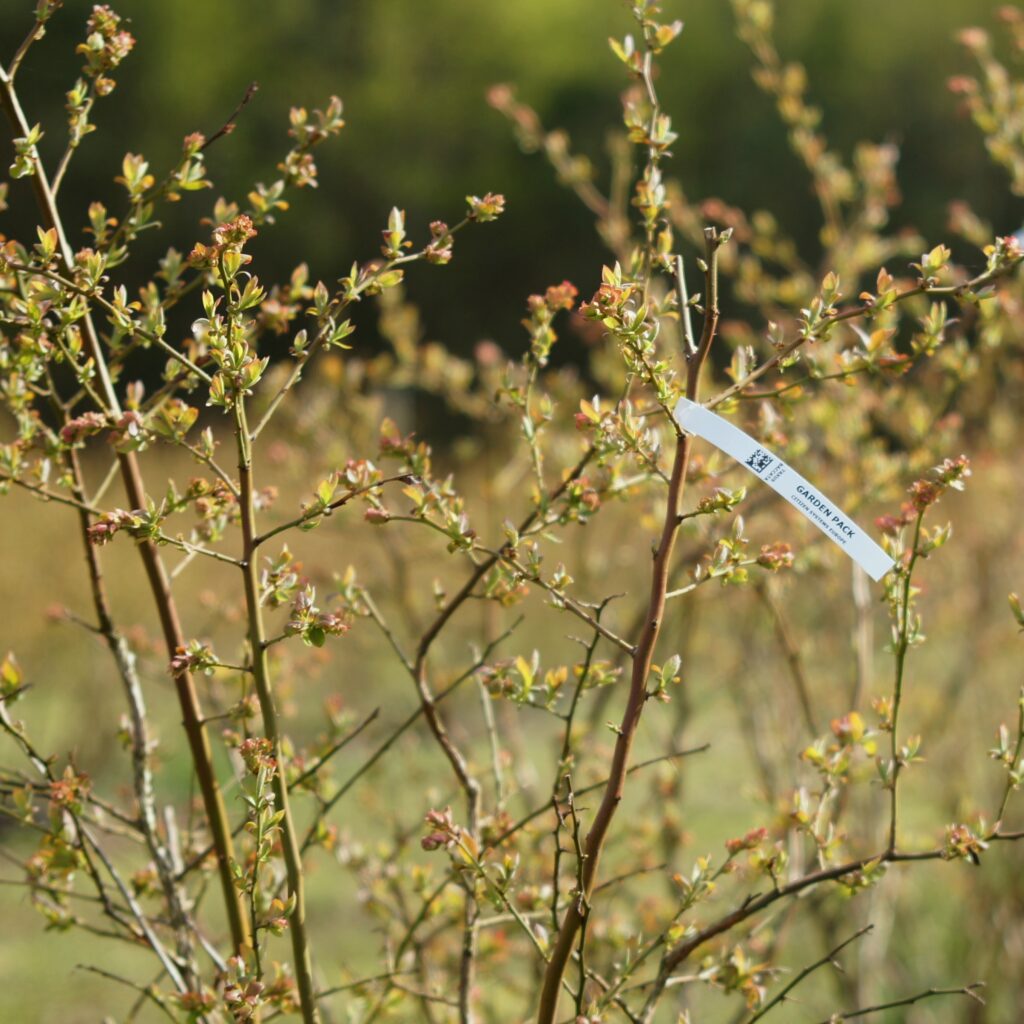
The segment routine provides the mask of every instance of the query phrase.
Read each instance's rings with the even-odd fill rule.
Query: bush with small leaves
[[[631,31],[611,41],[610,69],[623,77],[623,129],[612,145],[612,188],[506,84],[488,99],[592,213],[608,259],[588,283],[563,281],[527,298],[519,355],[482,341],[470,360],[425,341],[402,280],[458,259],[460,234],[516,212],[495,192],[455,199],[446,219],[415,226],[398,206],[384,212],[380,250],[315,283],[300,254],[287,282],[261,282],[251,243],[286,213],[291,190],[317,187],[316,149],[344,129],[341,100],[293,112],[277,177],[239,202],[211,202],[197,239],[176,240],[151,275],[139,266],[138,235],[158,228],[161,205],[210,188],[205,153],[233,130],[189,135],[166,170],[131,152],[116,167],[121,206],[65,210],[60,189],[135,43],[126,21],[104,4],[93,7],[78,54],[85,61],[67,96],[66,149],[49,168],[15,85],[60,3],[40,0],[26,38],[0,74],[14,157],[0,198],[38,206],[38,230],[29,238],[0,237],[0,487],[65,506],[83,552],[91,610],[56,612],[104,642],[127,709],[122,723],[91,722],[124,744],[130,789],[107,794],[74,759],[36,746],[31,686],[47,669],[9,655],[0,664],[0,725],[9,744],[0,773],[0,808],[31,841],[21,881],[49,928],[121,938],[153,954],[156,980],[118,972],[116,946],[96,970],[136,992],[143,1012],[176,1022],[453,1020],[632,1021],[719,1019],[758,1021],[873,928],[840,926],[897,873],[950,860],[985,867],[994,850],[1024,836],[1006,825],[1024,770],[1024,699],[988,754],[1002,772],[994,814],[982,813],[983,797],[957,792],[954,817],[934,817],[929,843],[906,810],[908,784],[942,794],[952,780],[928,775],[929,730],[908,731],[916,648],[924,642],[921,594],[952,531],[938,516],[972,476],[967,451],[1015,397],[1000,368],[1021,363],[1021,246],[959,204],[950,228],[981,252],[959,262],[950,248],[889,227],[898,196],[895,145],[862,143],[850,162],[826,143],[804,69],[778,52],[771,0],[731,0],[741,38],[808,174],[821,217],[820,254],[802,255],[772,214],[688,198],[667,170],[679,129],[658,99],[659,63],[684,30],[655,0],[630,0]],[[877,674],[869,577],[853,567],[854,684],[846,694],[810,675],[799,635],[801,610],[832,599],[843,556],[675,419],[681,398],[718,411],[873,522],[892,565],[874,596],[889,610],[891,672]],[[963,33],[984,75],[952,82],[1018,192],[1024,187],[1021,85],[998,60],[987,32]],[[718,719],[699,719],[711,742],[680,744],[717,689],[731,693],[748,759],[724,841],[691,832],[690,795],[728,805],[737,762]],[[198,822],[179,830],[185,796],[163,779],[147,700],[171,678],[182,731],[199,797]],[[865,1001],[872,987],[850,971],[831,996],[835,1022],[947,995],[980,1000],[976,980],[933,977],[923,991]],[[135,547],[160,640],[131,633],[113,612],[123,577],[106,571],[114,548]],[[408,431],[396,394],[424,393],[470,428],[444,452]],[[322,951],[338,919],[378,954],[374,970],[345,973]],[[403,755],[416,763],[381,785],[365,824],[337,825],[339,804]],[[309,891],[327,868],[356,877],[354,902],[323,920]],[[404,714],[369,689],[369,676],[400,677],[416,704]],[[809,921],[826,939],[822,959],[786,934],[788,919]],[[182,578],[207,570],[217,595],[204,604],[182,601]],[[565,330],[587,341],[586,366],[550,358]],[[160,481],[170,452],[198,467],[185,489]],[[354,307],[372,299],[380,315],[374,343],[357,336]],[[776,645],[779,657],[738,662],[728,645]],[[1024,15],[1009,7],[1000,15],[1019,51]],[[340,670],[337,694],[317,691],[326,665]],[[164,363],[158,383],[141,380],[154,354]],[[807,965],[788,977],[782,965],[791,948]],[[756,698],[750,684],[767,672],[773,685]],[[728,610],[713,629],[703,608]],[[407,733],[430,749],[410,754]]]

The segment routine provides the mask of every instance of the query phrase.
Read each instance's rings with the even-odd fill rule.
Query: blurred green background
[[[490,229],[460,237],[453,266],[442,272],[413,275],[409,295],[424,308],[427,333],[464,352],[483,336],[518,347],[521,309],[526,296],[566,277],[588,294],[605,256],[586,210],[556,182],[542,157],[520,155],[508,125],[484,100],[489,85],[510,82],[550,127],[563,126],[603,174],[606,131],[620,124],[619,92],[626,82],[606,40],[631,30],[632,22],[621,0],[528,0],[486,5],[465,0],[231,2],[123,0],[114,7],[130,19],[138,47],[117,72],[118,89],[94,109],[99,131],[84,141],[65,187],[61,206],[82,221],[86,202],[101,198],[116,214],[123,191],[113,183],[125,151],[144,153],[157,175],[174,159],[187,132],[211,133],[225,121],[253,79],[261,88],[233,135],[210,148],[209,163],[216,190],[185,195],[169,231],[142,237],[153,262],[171,241],[186,251],[200,235],[197,223],[218,193],[240,201],[255,180],[271,181],[285,148],[289,105],[321,106],[332,93],[343,97],[347,125],[340,138],[319,149],[320,188],[291,194],[293,207],[253,245],[263,280],[279,280],[291,270],[290,254],[304,253],[315,277],[332,280],[377,252],[390,206],[407,209],[411,238],[423,240],[430,219],[458,220],[464,195],[493,189],[508,196],[508,215]],[[905,198],[894,225],[913,225],[932,241],[945,237],[945,208],[950,199],[965,198],[1005,233],[1020,226],[1022,214],[945,81],[972,64],[952,36],[964,25],[992,23],[995,0],[788,0],[779,5],[777,37],[783,58],[805,62],[830,142],[848,157],[857,140],[896,141],[903,151],[899,177]],[[727,0],[666,0],[665,12],[687,22],[683,39],[667,53],[659,91],[680,135],[670,167],[693,200],[715,195],[746,210],[771,209],[808,256],[817,245],[818,213],[805,171],[788,147],[773,106],[751,81],[749,53],[736,36]],[[73,84],[74,54],[91,4],[69,0],[23,71],[20,83],[29,119],[50,126],[42,147],[51,164],[62,149],[63,92]],[[31,22],[30,0],[8,0],[0,6],[0,40],[9,55]],[[1,226],[34,226],[34,210],[22,183]]]

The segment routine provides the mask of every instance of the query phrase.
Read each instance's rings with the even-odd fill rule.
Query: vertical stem
[[[144,699],[133,652],[115,628],[106,592],[98,553],[88,536],[90,517],[84,507],[78,509],[79,530],[83,546],[98,629],[111,653],[124,686],[130,715],[134,789],[138,805],[139,823],[157,871],[177,938],[177,954],[185,967],[189,985],[195,985],[197,979],[187,915],[168,846],[160,840],[155,798],[149,760],[149,740]],[[84,505],[86,501],[84,479],[77,453],[73,449],[65,455],[72,482],[72,493]]]
[[[766,583],[756,585],[755,591],[769,611],[777,638],[785,656],[809,737],[812,741],[819,735],[810,697],[810,691],[799,648],[792,635],[782,610]]]
[[[437,702],[430,687],[427,660],[431,647],[450,617],[472,591],[476,584],[496,561],[495,557],[479,564],[464,586],[422,636],[419,642],[411,674],[419,696],[424,717],[432,734],[445,755],[465,796],[467,811],[466,830],[471,837],[477,838],[481,805],[481,788],[478,780],[472,773],[465,757],[450,736],[437,709]],[[479,912],[472,886],[467,886],[463,922],[463,939],[460,963],[458,1006],[460,1024],[473,1024],[472,992],[475,981],[478,933],[477,922]]]
[[[895,853],[897,846],[897,785],[901,766],[898,754],[898,721],[902,698],[906,656],[910,641],[911,590],[913,573],[919,554],[919,544],[924,512],[919,512],[914,527],[911,554],[902,583],[897,611],[898,638],[895,656],[896,661],[891,726],[891,761],[892,767],[891,790],[891,805],[888,852]]]
[[[867,574],[859,566],[853,565],[852,588],[856,617],[854,633],[854,642],[856,654],[856,676],[850,699],[850,710],[858,710],[863,694],[871,692],[872,660],[874,646],[871,595]]]
[[[1018,698],[1018,711],[1017,738],[1013,754],[1008,766],[1008,774],[1016,771],[1021,759],[1021,754],[1024,749],[1024,687]],[[995,819],[994,831],[1000,830],[1010,797],[1015,788],[1013,775],[1009,774]]]
[[[467,811],[466,831],[476,839],[479,824],[481,793],[479,782],[471,773],[466,759],[452,740],[439,714],[428,680],[426,660],[429,647],[435,635],[428,631],[419,644],[413,675],[425,717],[431,731],[447,758],[466,797]],[[464,911],[463,942],[460,963],[460,975],[458,999],[460,1024],[472,1024],[474,1017],[472,1009],[472,993],[475,977],[478,909],[472,887],[467,887]]]
[[[502,759],[502,754],[495,716],[492,707],[492,698],[482,681],[478,681],[478,691],[481,703],[483,717],[488,736],[491,755],[492,769],[495,781],[495,790],[496,806],[499,810],[504,808],[506,797]]]
[[[241,951],[250,945],[252,940],[240,898],[234,884],[232,865],[234,858],[232,837],[222,794],[214,772],[212,749],[203,725],[203,715],[192,675],[186,668],[175,672],[173,676],[183,722],[211,834],[234,947]],[[166,570],[154,544],[145,541],[138,545],[144,568],[157,609],[168,655],[172,656],[185,642]],[[120,454],[119,459],[129,501],[133,508],[145,508],[145,495],[137,462],[131,454]]]
[[[202,725],[203,717],[191,674],[184,670],[174,673],[174,679],[191,755],[202,795],[217,860],[220,880],[234,947],[240,951],[250,944],[249,930],[240,898],[234,886],[232,872],[233,846],[225,808],[214,770],[210,744]],[[141,541],[138,547],[160,620],[170,661],[185,643],[168,579],[155,545],[149,541]],[[43,165],[37,153],[33,159],[31,182],[44,223],[56,232],[60,258],[68,275],[73,277],[74,257]],[[94,363],[100,392],[109,412],[119,415],[120,405],[110,377],[99,337],[90,314],[86,313],[81,322],[86,348]],[[0,101],[15,133],[23,137],[30,133],[28,124],[9,74],[0,66]],[[118,463],[128,499],[133,508],[145,508],[145,489],[134,453],[120,453]]]
[[[475,968],[478,937],[477,922],[479,911],[473,891],[467,891],[464,913],[463,945],[460,963],[459,1006],[459,1024],[472,1024],[474,1017],[472,1005],[472,992],[475,981]]]
[[[259,852],[264,840],[265,834],[263,828],[267,806],[266,787],[266,768],[261,767],[257,773],[256,802],[253,808],[255,819],[255,826],[253,834],[253,847],[256,854],[252,860],[251,884],[249,890],[249,902],[250,924],[253,936],[253,952],[255,977],[262,981],[263,973],[262,962],[258,930],[258,887],[261,863]],[[277,770],[281,770],[281,763],[275,762]]]
[[[242,396],[238,396],[235,407],[240,493],[240,507],[243,542],[243,573],[253,676],[266,736],[272,745],[277,767],[272,783],[277,810],[282,812],[282,846],[289,891],[296,903],[289,920],[297,985],[304,1024],[318,1024],[320,1017],[317,1007],[307,926],[302,859],[289,802],[281,739],[269,671],[266,639],[260,603],[256,546],[257,539],[252,462],[252,448]],[[258,937],[253,935],[254,948]]]
[[[677,255],[675,263],[675,272],[678,294],[678,302],[681,313],[682,333],[687,359],[696,353],[696,344],[694,337],[688,291],[686,284],[684,262],[682,255]]]
[[[617,736],[608,782],[585,844],[585,859],[581,878],[583,890],[568,906],[552,950],[542,985],[537,1024],[554,1024],[563,977],[578,934],[584,922],[584,907],[589,907],[601,856],[613,818],[623,797],[631,751],[647,696],[646,685],[663,618],[672,553],[681,523],[680,508],[692,444],[691,435],[679,434],[677,440],[661,537],[654,554],[647,611],[633,657],[629,696]],[[717,270],[718,250],[723,240],[712,227],[705,232],[707,246],[706,309],[703,333],[697,351],[688,364],[686,392],[691,401],[697,399],[700,373],[716,334],[719,315]]]

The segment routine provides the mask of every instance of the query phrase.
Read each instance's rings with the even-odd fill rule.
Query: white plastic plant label
[[[792,468],[744,432],[722,417],[683,397],[675,407],[675,419],[683,430],[706,440],[739,462],[771,487],[791,504],[865,570],[874,581],[880,580],[895,564],[888,554],[865,533],[847,514]]]

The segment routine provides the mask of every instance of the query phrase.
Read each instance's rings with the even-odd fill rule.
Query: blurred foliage
[[[410,225],[457,217],[463,195],[490,188],[508,196],[509,214],[488,239],[465,238],[449,274],[420,276],[409,283],[410,298],[424,310],[424,331],[462,353],[485,335],[514,349],[524,296],[564,277],[591,291],[602,250],[588,213],[561,190],[542,159],[520,155],[505,121],[486,105],[486,90],[496,82],[511,82],[549,128],[565,127],[578,151],[591,157],[601,183],[608,173],[607,131],[619,125],[620,104],[608,38],[620,28],[623,6],[616,0],[524,0],[482,8],[469,0],[336,3],[322,0],[269,4],[184,2],[164,4],[127,0],[117,6],[141,43],[118,72],[119,86],[94,112],[102,134],[84,140],[64,191],[62,207],[81,210],[95,198],[119,208],[121,190],[113,183],[125,151],[144,154],[158,174],[176,159],[183,136],[198,129],[209,135],[225,122],[254,78],[261,88],[232,135],[210,148],[209,170],[228,198],[241,200],[256,179],[270,182],[285,144],[289,105],[321,106],[332,93],[343,97],[347,124],[343,139],[320,154],[320,190],[294,196],[292,209],[253,248],[266,280],[284,279],[291,270],[283,254],[301,252],[310,261],[313,280],[339,278],[353,261],[375,255],[380,224],[393,204],[406,209]],[[913,226],[931,241],[943,238],[948,200],[964,198],[1001,233],[1020,226],[1019,204],[1007,192],[1004,173],[991,164],[946,81],[973,64],[953,36],[971,22],[991,23],[993,0],[788,0],[778,13],[784,57],[807,65],[811,99],[822,106],[828,141],[847,157],[858,140],[893,141],[900,147],[899,181],[905,197],[893,227]],[[770,208],[804,253],[814,251],[819,225],[808,178],[786,141],[771,101],[751,82],[751,60],[723,0],[674,0],[666,13],[686,19],[685,42],[666,59],[658,90],[680,133],[671,170],[693,199],[715,196],[744,209]],[[30,122],[58,123],[89,2],[68,0],[20,82]],[[31,23],[31,3],[0,5],[0,40],[10,53]],[[211,197],[199,192],[172,210],[171,237],[189,237]],[[35,215],[25,184],[13,191],[8,219],[18,234]],[[42,142],[43,158],[56,159],[56,135]],[[151,264],[163,253],[155,232],[147,255]],[[570,341],[559,357],[571,361],[576,354]]]

